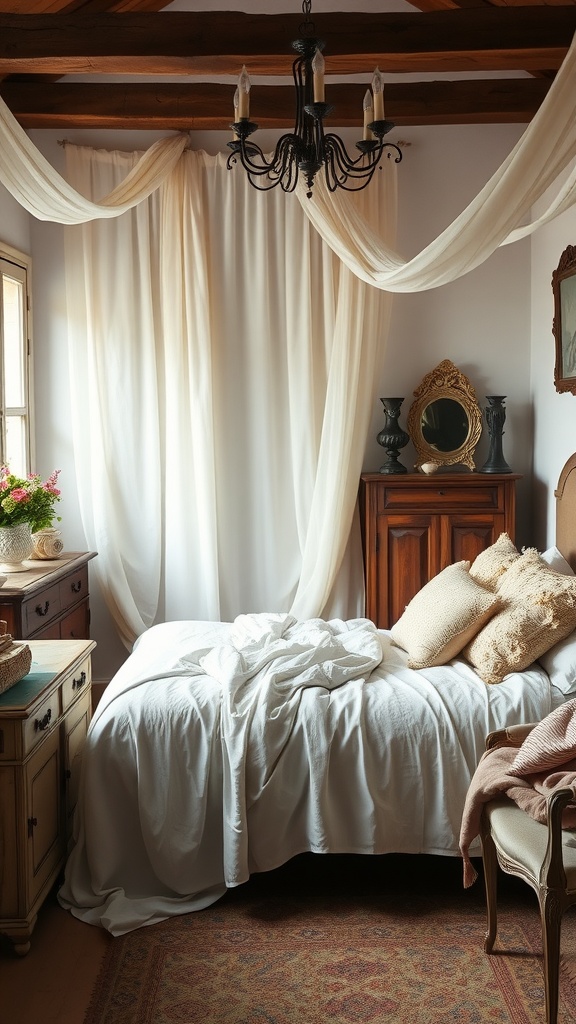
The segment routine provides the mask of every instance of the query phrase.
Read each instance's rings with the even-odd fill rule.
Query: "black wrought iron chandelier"
[[[324,132],[324,120],[333,108],[325,102],[323,41],[315,37],[315,27],[311,17],[312,0],[304,0],[302,7],[304,21],[300,26],[301,36],[291,44],[298,55],[293,63],[293,75],[296,92],[296,113],[294,130],[281,136],[272,155],[268,160],[260,147],[249,138],[259,126],[249,119],[249,103],[250,81],[246,68],[242,68],[234,100],[234,123],[230,126],[236,138],[228,144],[231,151],[226,165],[229,169],[239,160],[246,171],[249,181],[256,189],[267,191],[278,185],[286,192],[293,192],[302,173],[308,187],[307,196],[311,196],[316,175],[323,169],[327,187],[332,192],[339,188],[349,191],[361,190],[369,184],[386,150],[388,158],[394,154],[395,162],[401,162],[402,152],[396,144],[384,141],[385,136],[395,125],[384,118],[383,78],[377,67],[372,78],[372,91],[367,90],[363,104],[363,139],[355,144],[360,154],[355,160],[350,157],[339,135]]]

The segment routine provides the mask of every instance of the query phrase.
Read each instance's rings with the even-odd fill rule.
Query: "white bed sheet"
[[[254,872],[273,869],[301,852],[378,854],[395,853],[458,855],[458,839],[465,796],[488,733],[509,724],[540,720],[563,699],[538,664],[493,686],[484,684],[465,661],[457,658],[447,666],[418,671],[408,670],[406,654],[392,643],[387,631],[373,631],[380,651],[355,660],[352,670],[345,658],[331,680],[285,689],[281,700],[270,701],[268,681],[246,718],[246,678],[252,683],[255,673],[227,677],[237,624],[182,622],[157,625],[145,633],[100,700],[87,739],[75,826],[76,843],[68,861],[59,902],[82,920],[102,926],[115,935],[208,905]],[[244,744],[250,751],[244,773],[234,774],[230,765]],[[231,800],[230,789],[240,779],[242,792]],[[259,629],[265,617],[253,617]]]

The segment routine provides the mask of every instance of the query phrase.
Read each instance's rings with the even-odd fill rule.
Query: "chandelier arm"
[[[267,178],[263,179],[254,177],[250,171],[247,171],[247,177],[251,185],[256,189],[263,192],[268,191],[276,187],[280,183],[284,191],[286,191],[282,185],[280,178]]]
[[[333,173],[339,187],[349,191],[355,191],[361,186],[355,183],[363,179],[366,185],[371,181],[375,171],[381,164],[384,157],[391,158],[395,153],[394,160],[398,164],[402,159],[402,152],[396,144],[379,142],[374,150],[367,153],[363,152],[355,161],[350,158],[339,136],[327,135],[325,139],[326,145],[326,156],[329,157],[333,168],[338,168]],[[344,184],[347,179],[351,181],[350,185]]]
[[[378,165],[374,165],[370,170],[369,173],[362,178],[352,178],[351,176],[337,175],[332,167],[332,180],[329,179],[329,162],[325,163],[325,175],[327,186],[330,192],[334,192],[338,189],[350,192],[355,192],[364,189],[371,181]],[[355,182],[350,185],[349,182]]]
[[[271,160],[267,161],[263,152],[260,147],[250,142],[246,143],[245,139],[240,136],[236,143],[230,143],[232,150],[227,162],[228,170],[239,160],[245,170],[252,185],[262,191],[268,191],[279,183],[284,191],[289,192],[294,191],[298,178],[298,157],[300,150],[299,140],[291,133],[287,133],[278,140]],[[258,179],[268,179],[266,184],[258,184]]]
[[[283,166],[291,151],[296,148],[297,144],[292,134],[285,134],[278,140],[271,160],[267,161],[265,155],[259,146],[251,142],[247,142],[240,136],[236,144],[232,143],[233,150],[227,162],[231,165],[238,158],[246,171],[253,175],[278,174],[278,168]],[[258,162],[254,161],[254,157],[258,158]]]
[[[342,172],[358,177],[363,177],[372,170],[380,163],[385,145],[381,142],[377,143],[376,148],[368,153],[362,153],[354,160],[350,157],[341,139],[337,135],[327,134],[324,139],[326,152],[330,151],[335,156],[336,162]]]
[[[338,152],[334,146],[330,145],[326,150],[325,171],[325,179],[329,191],[335,192],[337,188],[350,192],[362,190],[371,182],[375,172],[381,163],[380,159],[374,161],[361,167],[344,168],[337,158]],[[398,148],[392,144],[384,144],[384,149],[391,145],[394,149]],[[361,156],[355,163],[363,159]],[[398,151],[401,160],[402,154]]]

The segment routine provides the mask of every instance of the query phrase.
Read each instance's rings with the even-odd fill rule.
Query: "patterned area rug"
[[[460,861],[447,858],[409,857],[316,857],[306,854],[277,871],[255,877],[203,912],[178,917],[113,940],[105,959],[84,1024],[373,1024],[543,1024],[545,1019],[539,915],[535,896],[525,884],[503,876],[499,901],[499,955],[487,956],[483,951],[485,920],[483,880],[463,891]],[[569,910],[564,919],[559,1024],[576,1023],[576,917]]]

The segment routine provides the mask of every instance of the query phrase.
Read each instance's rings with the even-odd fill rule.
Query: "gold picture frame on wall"
[[[552,276],[554,307],[553,332],[555,340],[555,360],[554,383],[557,391],[576,394],[576,246],[568,246],[561,255],[559,263]]]
[[[414,393],[415,399],[409,410],[407,428],[417,455],[416,467],[438,467],[461,464],[474,471],[474,452],[482,432],[482,417],[473,386],[467,377],[449,360],[444,360],[433,370],[426,375]]]

